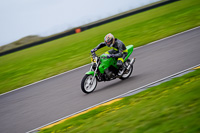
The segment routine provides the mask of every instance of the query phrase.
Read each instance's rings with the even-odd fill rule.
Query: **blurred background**
[[[37,85],[34,89],[29,88],[18,91],[9,95],[4,95],[0,101],[0,132],[4,133],[9,129],[8,133],[15,132],[24,132],[49,122],[44,122],[51,117],[50,122],[61,116],[61,112],[66,113],[66,108],[74,109],[71,105],[80,101],[79,107],[82,108],[82,103],[95,102],[94,99],[103,98],[108,99],[102,96],[111,96],[126,90],[136,88],[132,85],[144,86],[143,85],[157,80],[195,65],[199,62],[199,42],[198,37],[199,29],[192,32],[188,35],[180,36],[176,38],[170,39],[165,43],[158,43],[149,49],[150,47],[133,52],[133,56],[137,59],[137,64],[133,78],[122,83],[117,81],[112,85],[102,85],[102,88],[108,88],[98,92],[84,101],[85,97],[80,90],[80,82],[85,72],[89,70],[90,57],[90,51],[103,41],[106,34],[111,33],[122,41],[126,46],[132,44],[136,48],[198,26],[200,25],[200,0],[94,0],[41,0],[5,0],[0,2],[0,95],[16,89],[85,65],[85,68],[75,74],[71,73],[69,77],[63,77],[63,80],[58,79],[56,83],[49,80],[50,84],[41,84],[45,87]],[[200,129],[198,125],[199,117],[199,99],[196,103],[200,93],[187,93],[191,90],[191,86],[199,86],[199,83],[194,85],[189,84],[187,77],[176,85],[174,91],[168,93],[172,87],[167,85],[149,97],[145,96],[138,97],[138,101],[145,97],[144,104],[141,103],[142,108],[137,111],[143,113],[136,115],[139,119],[135,119],[133,111],[127,108],[131,113],[120,113],[120,121],[125,118],[131,119],[131,121],[122,122],[130,127],[131,124],[125,122],[138,122],[143,124],[146,118],[151,118],[145,121],[149,123],[144,129],[150,129],[164,122],[170,124],[162,126],[168,132],[183,132],[187,130],[191,132]],[[93,27],[89,27],[92,21],[96,26],[97,22],[105,21],[118,15],[131,12],[136,10],[137,14],[131,15]],[[50,38],[54,39],[36,44],[1,56],[2,51],[21,47]],[[152,7],[152,3],[162,3],[166,1],[171,1],[170,3],[143,11],[137,12],[145,7]],[[99,50],[95,53],[99,55],[109,49],[107,47]],[[158,100],[170,95],[175,97],[161,100],[159,105]],[[185,88],[178,87],[185,83],[188,84]],[[68,32],[72,32],[67,36],[63,34]],[[124,89],[120,89],[126,84],[128,86]],[[189,121],[182,121],[187,117]],[[168,86],[168,91],[161,91],[167,88]],[[179,97],[175,95],[176,93],[180,93]],[[58,34],[61,38],[55,38]],[[121,114],[128,114],[127,116],[122,116]],[[195,113],[191,118],[191,115],[194,111]],[[157,132],[162,131],[155,128]],[[54,115],[45,112],[52,112]],[[146,106],[147,102],[151,103]],[[177,130],[173,131],[176,126]],[[141,120],[140,116],[144,116]],[[35,127],[32,123],[36,124]],[[129,114],[132,114],[132,118]]]
[[[126,11],[149,4],[160,0],[124,0],[123,2],[120,0],[97,0],[93,1],[89,0],[75,0],[71,1],[67,0],[62,1],[52,0],[17,0],[19,1],[11,0],[7,0],[5,1],[0,1],[0,15],[1,19],[0,24],[0,46],[10,43],[19,39],[26,36],[34,35],[43,36],[47,36],[64,31],[68,29],[86,24],[95,21],[117,14]],[[34,36],[34,39],[37,39],[37,36]]]

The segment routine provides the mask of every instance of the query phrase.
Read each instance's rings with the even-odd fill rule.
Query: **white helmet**
[[[112,47],[115,41],[115,40],[114,36],[110,33],[106,35],[104,39],[104,41],[108,47]]]

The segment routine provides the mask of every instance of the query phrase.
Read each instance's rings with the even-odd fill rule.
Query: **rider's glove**
[[[95,53],[93,52],[97,51],[97,48],[95,48],[91,50],[91,53]]]
[[[115,55],[114,54],[111,54],[107,55],[107,58],[115,57]]]

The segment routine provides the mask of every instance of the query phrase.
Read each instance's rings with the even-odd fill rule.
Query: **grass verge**
[[[120,101],[114,103],[110,105],[104,106],[86,113],[74,118],[67,120],[64,122],[51,128],[46,129],[39,132],[40,133],[84,133],[86,132],[91,133],[96,132],[94,133],[121,132],[129,133],[127,132],[142,133],[169,133],[167,132],[174,133],[195,133],[200,132],[200,124],[199,126],[200,118],[200,70],[195,71],[181,77],[175,78],[170,81],[163,83],[160,85],[147,89],[147,90],[132,96],[126,97]]]
[[[118,20],[83,32],[55,40],[38,46],[33,47],[20,51],[7,55],[0,57],[0,94],[17,88],[37,81],[72,69],[83,65],[89,63],[89,53],[92,48],[96,47],[96,45],[103,41],[105,35],[110,32],[114,34],[116,38],[118,38],[123,41],[127,45],[132,44],[136,47],[147,44],[148,43],[168,36],[177,33],[200,25],[200,14],[199,16],[200,8],[200,0],[182,0],[164,6]],[[109,49],[103,49],[98,52],[103,53],[101,52]]]

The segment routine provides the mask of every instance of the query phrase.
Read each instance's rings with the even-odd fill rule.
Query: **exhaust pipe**
[[[130,62],[129,66],[126,68],[129,70],[131,66],[131,64],[132,66],[135,61],[135,58],[133,58]]]

